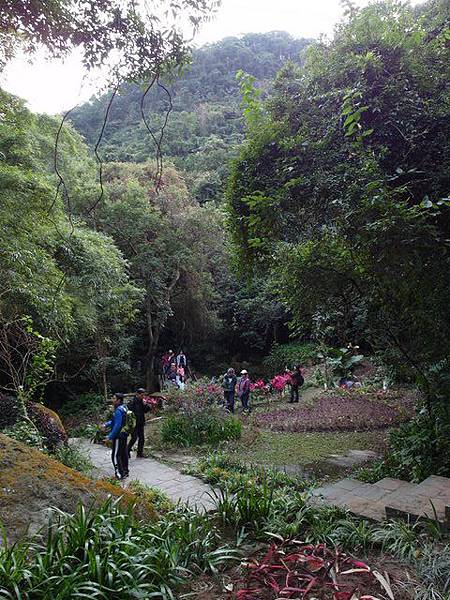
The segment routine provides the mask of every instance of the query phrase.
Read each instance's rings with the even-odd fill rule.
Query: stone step
[[[375,486],[380,487],[388,492],[393,492],[400,488],[406,486],[404,485],[409,483],[399,479],[387,477],[380,480],[373,484]]]
[[[344,479],[317,489],[313,492],[316,503],[333,504],[347,509],[352,513],[373,520],[380,521],[386,518],[408,520],[412,522],[425,517],[438,520],[441,526],[450,530],[450,479],[436,476],[431,476],[419,484],[408,482],[393,478],[385,478],[373,484],[369,484],[350,478]]]
[[[450,522],[450,479],[438,476],[430,476],[419,484],[412,484],[409,490],[401,487],[397,489],[399,493],[389,495],[386,499],[386,516],[389,518],[400,518],[412,521],[423,518],[437,519],[442,526],[446,525],[448,529]]]
[[[427,494],[431,497],[442,498],[448,501],[450,506],[450,478],[440,476],[432,475],[420,483],[418,486],[422,493]]]

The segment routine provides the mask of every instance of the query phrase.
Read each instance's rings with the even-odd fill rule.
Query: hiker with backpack
[[[235,370],[233,368],[229,368],[225,374],[222,379],[222,386],[224,393],[224,401],[225,407],[229,412],[234,413],[235,395],[235,390],[237,382],[237,378],[235,374]]]
[[[112,448],[111,457],[115,472],[116,479],[126,479],[129,475],[127,440],[128,435],[127,428],[127,409],[124,403],[124,394],[120,393],[116,393],[113,398],[113,402],[114,410],[112,419],[104,424],[105,429],[110,429],[108,439],[112,441]]]
[[[128,405],[128,408],[135,416],[136,423],[128,445],[128,456],[131,457],[131,452],[136,441],[138,441],[137,450],[137,458],[144,458],[144,449],[145,437],[144,433],[145,419],[145,414],[150,411],[150,407],[144,403],[145,391],[143,388],[139,388],[134,396]]]
[[[304,379],[301,368],[301,365],[297,365],[294,370],[290,374],[290,378],[289,383],[291,387],[289,403],[299,403],[299,389],[304,383]]]

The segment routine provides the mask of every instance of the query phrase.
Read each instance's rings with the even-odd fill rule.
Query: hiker
[[[177,363],[176,362],[176,357],[173,351],[174,350],[169,350],[166,356],[165,367],[165,374],[166,378],[167,378],[172,365]]]
[[[222,379],[222,387],[224,391],[224,399],[225,407],[229,412],[234,413],[235,391],[237,380],[234,369],[230,367],[227,372]]]
[[[185,386],[185,368],[182,366],[177,366],[177,381],[178,387],[182,390],[184,390]]]
[[[131,458],[131,452],[136,440],[138,441],[137,450],[137,458],[143,458],[144,445],[145,441],[144,433],[145,417],[145,413],[149,412],[150,408],[144,402],[145,391],[143,388],[139,388],[134,396],[128,405],[128,409],[134,413],[136,417],[136,425],[128,445],[128,454]]]
[[[250,391],[250,381],[248,371],[244,369],[241,372],[241,376],[239,380],[238,385],[237,392],[242,404],[242,408],[243,412],[246,411],[250,411],[249,403]]]
[[[171,383],[179,388],[180,387],[178,377],[177,368],[175,364],[176,363],[171,363],[169,371],[167,375],[167,380]]]
[[[104,424],[105,429],[111,429],[107,439],[112,440],[112,450],[111,457],[115,472],[116,479],[124,479],[129,476],[128,454],[127,447],[127,433],[125,430],[127,418],[127,409],[124,404],[124,394],[120,393],[115,393],[113,399],[114,410],[112,419]]]
[[[294,371],[290,373],[290,380],[289,382],[291,387],[289,403],[299,403],[299,389],[304,383],[304,379],[301,368],[301,365],[297,365],[294,370]]]
[[[184,350],[180,350],[176,358],[176,364],[178,368],[182,367],[186,374],[187,368],[187,360],[186,356],[183,351]]]
[[[161,371],[163,380],[165,379],[168,371],[169,363],[170,365],[169,358],[169,353],[165,352],[162,357],[161,360]]]

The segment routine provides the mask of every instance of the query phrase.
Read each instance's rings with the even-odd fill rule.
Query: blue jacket
[[[110,428],[111,430],[108,436],[108,439],[111,440],[117,439],[120,435],[122,429],[126,423],[126,415],[127,409],[123,404],[118,406],[115,410],[113,414],[112,420],[105,423],[105,427]]]

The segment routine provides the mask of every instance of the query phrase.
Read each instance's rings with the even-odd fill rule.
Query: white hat
[[[241,371],[241,375],[246,374],[248,374],[248,371],[244,369],[244,370]]]

